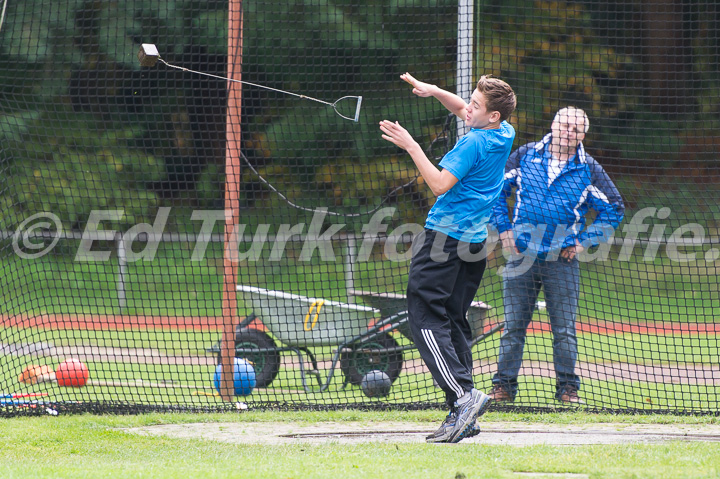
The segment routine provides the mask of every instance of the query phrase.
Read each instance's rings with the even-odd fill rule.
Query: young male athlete
[[[407,289],[409,321],[415,343],[432,376],[445,393],[450,412],[438,430],[426,438],[428,442],[458,442],[474,432],[476,418],[484,413],[490,402],[489,396],[475,389],[473,384],[471,343],[472,335],[466,315],[477,291],[486,266],[484,247],[487,236],[487,225],[503,185],[504,167],[512,148],[515,132],[507,120],[516,107],[517,100],[512,88],[502,80],[488,76],[481,77],[468,105],[457,95],[420,81],[405,73],[400,77],[413,86],[413,93],[421,97],[435,97],[450,111],[463,120],[471,129],[440,162],[440,170],[429,161],[421,147],[398,122],[380,121],[382,138],[395,144],[409,153],[423,178],[437,198],[427,217],[424,233],[415,239]]]

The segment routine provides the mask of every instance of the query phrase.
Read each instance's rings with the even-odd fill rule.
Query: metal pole
[[[117,286],[117,292],[120,311],[124,310],[126,307],[126,293],[125,288],[127,272],[127,260],[125,243],[123,234],[119,232],[116,235],[116,241],[118,261],[119,268]]]
[[[238,275],[237,259],[239,244],[235,228],[238,222],[239,187],[240,183],[240,137],[241,95],[242,91],[240,83],[228,81],[228,100],[226,118],[226,156],[224,256],[224,272],[222,308],[222,337],[221,341],[222,371],[220,386],[221,397],[228,402],[234,400],[234,358],[235,354],[234,339],[235,333],[234,329],[237,322],[237,306],[236,286]],[[228,43],[228,60],[227,77],[241,79],[243,29],[242,0],[229,0]]]
[[[349,303],[354,304],[355,302],[355,296],[351,292],[354,288],[354,279],[355,259],[357,254],[356,241],[354,234],[349,234],[346,239],[346,252],[345,275],[346,288],[348,300]]]
[[[474,90],[473,75],[473,50],[474,28],[473,24],[474,6],[474,0],[459,0],[458,7],[457,50],[457,81],[456,94],[466,101],[469,101]],[[457,118],[457,134],[458,138],[464,135],[467,131],[464,120]]]

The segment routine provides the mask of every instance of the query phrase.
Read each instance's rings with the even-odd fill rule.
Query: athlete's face
[[[469,107],[468,105],[465,121],[467,127],[481,129],[495,128],[495,123],[499,122],[500,113],[496,111],[488,112],[484,95],[479,90],[475,89],[472,95]]]

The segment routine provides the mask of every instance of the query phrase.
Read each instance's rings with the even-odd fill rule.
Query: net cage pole
[[[238,254],[238,240],[235,232],[238,222],[240,159],[239,155],[241,138],[240,124],[242,87],[240,83],[228,81],[227,86],[228,91],[226,121],[226,172],[224,205],[225,209],[223,280],[221,357],[222,361],[221,395],[224,400],[231,401],[234,396],[233,376],[234,364],[234,327],[237,317],[237,301],[236,284],[238,273],[238,264],[234,257]],[[229,78],[241,78],[243,27],[242,0],[230,0],[228,19],[228,49],[227,70]]]
[[[474,30],[473,26],[474,4],[474,0],[459,0],[458,9],[457,50],[457,78],[456,93],[464,100],[469,101],[473,91],[473,50]],[[466,128],[464,120],[457,118],[457,139],[466,134]]]

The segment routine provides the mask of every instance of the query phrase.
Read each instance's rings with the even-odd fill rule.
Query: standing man
[[[398,122],[380,121],[382,138],[395,144],[409,153],[423,178],[438,198],[427,217],[424,233],[416,238],[409,274],[407,293],[409,321],[415,344],[437,384],[444,390],[450,412],[438,430],[426,438],[428,442],[458,442],[475,431],[475,419],[485,412],[490,402],[490,397],[474,388],[471,347],[472,335],[466,315],[484,273],[486,262],[484,246],[487,235],[487,225],[503,185],[503,172],[516,133],[507,120],[516,107],[516,97],[511,87],[503,81],[487,76],[481,77],[468,105],[458,96],[430,84],[420,82],[407,73],[400,77],[413,86],[413,93],[421,97],[434,97],[459,118],[471,129],[440,162],[441,170],[430,162],[420,146]]]
[[[578,349],[575,326],[580,282],[578,255],[585,249],[610,239],[624,216],[624,204],[616,187],[603,169],[584,149],[582,142],[589,128],[588,118],[584,111],[573,107],[558,110],[550,131],[541,141],[527,144],[514,151],[507,162],[503,191],[494,209],[493,224],[497,227],[504,250],[509,256],[503,275],[504,312],[505,322],[499,348],[498,369],[492,381],[493,385],[490,395],[494,401],[514,401],[517,391],[517,378],[521,366],[526,330],[531,320],[540,288],[544,289],[546,305],[553,334],[553,354],[556,377],[556,399],[566,403],[583,403],[578,394],[581,379],[574,373]],[[587,213],[591,208],[598,213],[591,225],[585,228]],[[514,209],[510,221],[507,198],[514,196]]]

